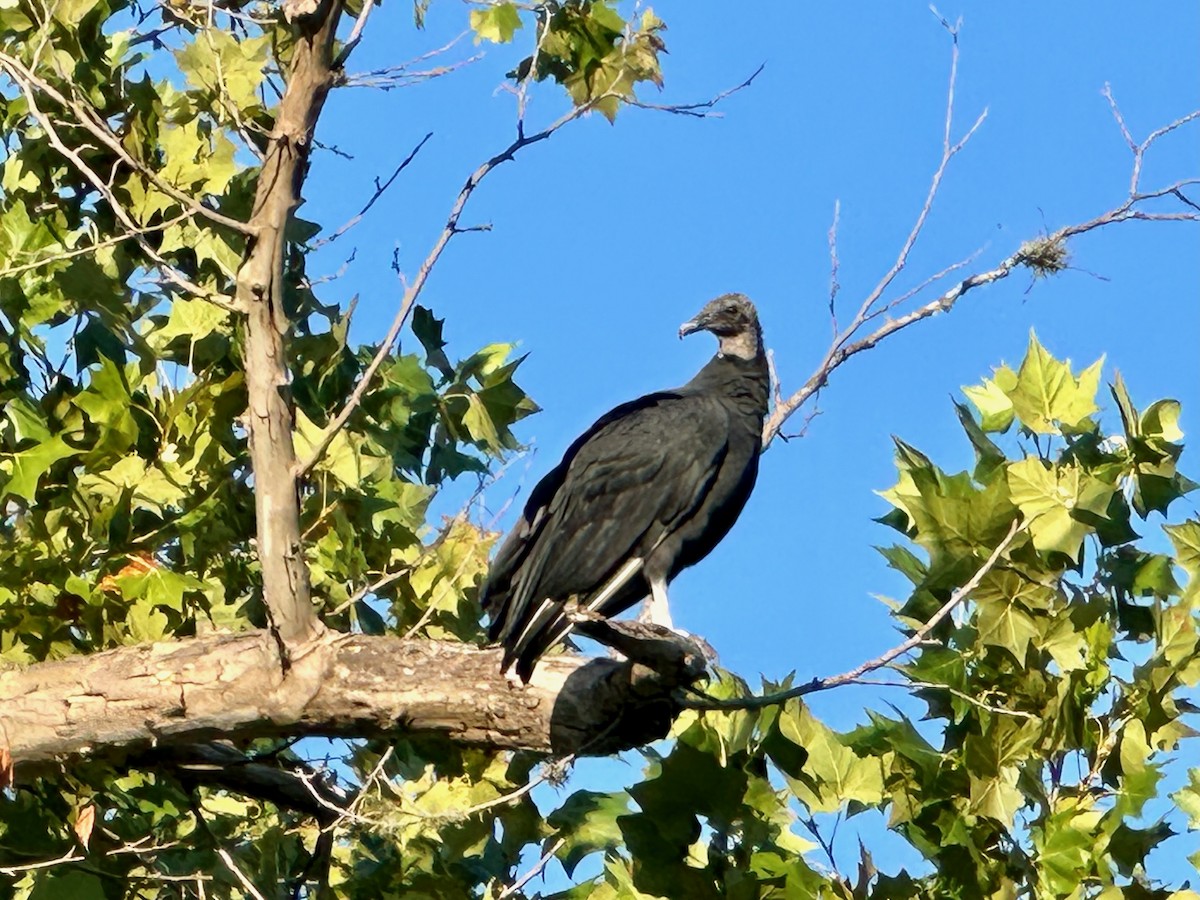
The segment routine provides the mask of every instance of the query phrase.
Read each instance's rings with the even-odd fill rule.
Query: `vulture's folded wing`
[[[536,486],[520,520],[496,557],[483,597],[492,617],[491,636],[506,645],[506,660],[531,656],[528,664],[569,630],[561,610],[561,602],[576,594],[582,602],[599,592],[630,559],[643,557],[701,505],[726,453],[729,425],[725,407],[709,396],[690,393],[666,392],[646,396],[609,412],[571,446],[562,462]],[[608,616],[618,613],[644,595],[625,591],[617,595],[617,605],[607,604],[598,611]]]

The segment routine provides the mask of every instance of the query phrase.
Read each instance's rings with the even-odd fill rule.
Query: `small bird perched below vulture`
[[[490,638],[504,645],[504,671],[515,662],[518,675],[527,682],[538,659],[572,629],[563,604],[574,596],[580,606],[604,617],[613,617],[649,595],[648,619],[670,628],[666,586],[680,571],[704,558],[734,525],[755,484],[769,392],[768,366],[755,307],[744,295],[734,293],[715,298],[679,330],[680,337],[699,331],[711,331],[719,340],[719,351],[684,387],[650,394],[612,409],[570,445],[562,461],[539,482],[491,566],[481,599],[490,616]]]

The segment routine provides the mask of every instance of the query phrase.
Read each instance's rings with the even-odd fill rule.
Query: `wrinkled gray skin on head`
[[[681,326],[679,332],[680,338],[701,330],[709,331],[719,339],[719,354],[749,360],[755,359],[762,351],[761,332],[755,308],[746,296],[738,293],[729,293],[716,298],[705,305],[695,317]]]

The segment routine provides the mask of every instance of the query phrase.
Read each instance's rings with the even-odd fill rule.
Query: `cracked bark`
[[[704,664],[692,656],[675,652],[654,670],[642,663],[564,654],[543,659],[527,686],[500,675],[500,651],[449,642],[324,633],[293,653],[290,667],[283,669],[279,645],[270,632],[261,630],[125,648],[0,672],[0,728],[23,780],[79,755],[127,762],[150,749],[265,736],[376,736],[439,735],[459,743],[497,749],[524,749],[556,754],[605,755],[663,737],[680,709],[675,689],[698,679]]]

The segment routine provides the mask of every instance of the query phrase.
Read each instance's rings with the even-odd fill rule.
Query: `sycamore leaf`
[[[1017,375],[1006,365],[994,370],[992,379],[986,379],[978,386],[965,386],[961,389],[979,411],[981,418],[981,429],[986,432],[1005,432],[1010,426],[1014,417],[1014,406],[1009,394],[1017,385]]]
[[[788,707],[778,718],[782,735],[806,750],[808,754],[802,778],[785,777],[796,796],[814,812],[833,812],[854,801],[866,805],[879,804],[883,796],[883,774],[880,758],[860,757],[830,729],[814,717],[807,706]]]
[[[1035,334],[1031,332],[1027,355],[1020,368],[1015,388],[1008,392],[1016,414],[1026,428],[1037,433],[1057,434],[1061,431],[1071,433],[1085,429],[1087,417],[1098,410],[1095,401],[1103,361],[1103,357],[1087,369],[1076,379],[1071,373],[1069,361],[1061,362],[1052,357],[1038,341]]]
[[[1190,830],[1200,829],[1200,767],[1193,767],[1188,770],[1188,783],[1177,791],[1169,795],[1177,807],[1187,815]]]
[[[19,497],[30,502],[34,502],[40,478],[58,461],[78,453],[64,442],[61,436],[56,435],[31,448],[15,453],[9,458],[0,460],[0,497],[7,495]]]
[[[1018,770],[1014,768],[1006,768],[997,776],[986,778],[980,778],[970,773],[970,811],[992,818],[1008,827],[1012,825],[1016,814],[1024,804],[1025,800],[1023,793],[1017,788]]]
[[[486,40],[496,43],[507,43],[511,41],[516,30],[523,27],[516,4],[510,2],[494,2],[483,9],[473,10],[470,14],[470,26],[475,33],[475,44]]]
[[[552,844],[560,837],[564,841],[555,854],[570,877],[581,860],[592,853],[617,848],[622,842],[621,829],[617,823],[618,817],[630,815],[629,796],[625,792],[608,793],[580,790],[571,795],[563,805],[547,817],[546,823],[558,832],[558,838],[552,836],[546,840]]]
[[[1164,529],[1175,548],[1176,561],[1189,576],[1190,581],[1194,582],[1200,579],[1200,519],[1192,519],[1178,525],[1165,525]]]
[[[1178,425],[1182,405],[1177,401],[1170,398],[1153,402],[1142,415],[1139,423],[1141,435],[1148,438],[1158,438],[1164,441],[1173,442],[1181,440],[1185,435]]]
[[[229,334],[231,329],[229,313],[213,304],[200,300],[191,300],[184,298],[178,298],[173,301],[167,321],[148,336],[148,340],[154,349],[161,349],[177,337],[185,337],[192,341],[197,341],[213,333]]]
[[[1090,475],[1076,466],[1047,466],[1038,458],[1030,457],[1007,466],[1007,480],[1012,500],[1025,516],[1035,548],[1042,552],[1055,551],[1077,559],[1084,538],[1092,529],[1072,514],[1079,510],[1104,519],[1116,487]]]

